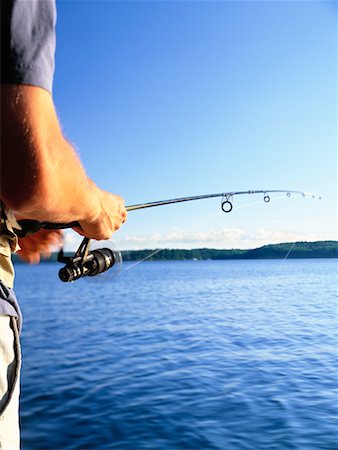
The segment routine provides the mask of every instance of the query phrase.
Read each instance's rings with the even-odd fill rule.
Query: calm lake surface
[[[186,450],[190,449],[261,450],[332,450],[337,449],[337,260],[308,260],[146,262],[110,281],[81,280],[73,284],[63,284],[57,278],[58,264],[17,265],[16,291],[24,314],[21,418],[23,450],[114,449]]]

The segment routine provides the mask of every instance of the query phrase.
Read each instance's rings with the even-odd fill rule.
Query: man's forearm
[[[62,135],[50,94],[42,89],[29,86],[12,86],[8,85],[2,87],[1,98],[1,197],[8,206],[24,215],[41,220],[56,221],[60,219],[74,220],[90,214],[95,215],[95,209],[99,207],[97,194],[95,185],[89,181],[79,160],[74,150]]]
[[[89,233],[100,234],[97,228],[101,221],[107,221],[105,227],[110,227],[113,231],[119,227],[115,224],[110,224],[110,215],[118,214],[126,216],[121,209],[121,199],[100,189],[88,178],[82,165],[74,149],[63,137],[55,111],[51,95],[46,91],[40,88],[29,86],[3,85],[1,91],[1,198],[7,206],[28,218],[53,222],[69,222],[77,220],[87,228]],[[116,207],[113,202],[119,203]]]

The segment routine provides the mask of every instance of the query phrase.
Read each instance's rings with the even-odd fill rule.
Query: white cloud
[[[229,229],[225,228],[225,229],[205,231],[192,232],[176,229],[163,234],[159,233],[149,235],[127,236],[120,242],[131,243],[136,243],[155,242],[159,243],[178,242],[176,243],[212,242],[241,239],[244,234],[244,231],[240,229]]]
[[[251,233],[246,236],[251,240],[259,242],[261,241],[265,243],[295,242],[304,240],[308,241],[323,240],[324,238],[313,233],[301,233],[287,232],[265,229],[260,227],[255,233]]]
[[[212,229],[208,231],[197,231],[191,232],[178,229],[174,229],[166,233],[158,233],[146,235],[130,235],[116,241],[120,249],[136,249],[160,247],[185,248],[210,247],[221,248],[253,248],[268,244],[287,242],[324,240],[329,239],[336,239],[335,237],[312,233],[304,233],[286,232],[260,228],[252,232],[238,228],[224,228],[220,229]]]

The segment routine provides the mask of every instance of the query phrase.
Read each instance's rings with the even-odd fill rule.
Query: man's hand
[[[63,237],[62,239],[63,234],[61,230],[41,230],[34,234],[28,236],[24,238],[19,239],[19,244],[21,248],[18,252],[18,256],[23,260],[32,264],[39,264],[41,257],[48,258],[51,254],[52,247],[62,247]]]
[[[97,214],[92,218],[79,221],[81,226],[73,229],[81,235],[99,240],[105,239],[109,239],[115,231],[117,231],[126,220],[127,216],[124,200],[119,196],[97,188],[99,199],[100,208]]]

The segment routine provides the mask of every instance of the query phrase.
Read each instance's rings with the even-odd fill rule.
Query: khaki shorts
[[[21,359],[21,354],[17,324],[17,318],[5,315],[0,315],[0,450],[20,450],[19,409],[20,377]]]

